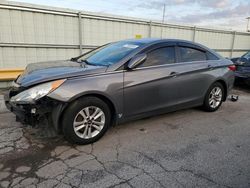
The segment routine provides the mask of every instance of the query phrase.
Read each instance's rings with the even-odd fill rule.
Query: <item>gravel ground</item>
[[[238,89],[233,92],[240,95],[239,102],[226,101],[220,110],[214,113],[207,113],[197,109],[184,110],[112,127],[100,141],[91,145],[83,146],[72,145],[66,142],[63,137],[55,134],[51,128],[47,127],[31,128],[15,122],[15,117],[4,108],[2,95],[0,98],[0,187],[101,187],[228,187],[250,187],[250,89]]]

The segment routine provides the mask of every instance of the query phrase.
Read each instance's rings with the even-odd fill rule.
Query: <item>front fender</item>
[[[98,95],[102,96],[106,98],[111,102],[112,102],[114,106],[117,113],[123,113],[123,72],[117,72],[119,73],[104,74],[88,77],[80,77],[72,79],[69,79],[63,83],[60,87],[47,96],[58,101],[69,103],[80,97],[81,97],[85,95]]]

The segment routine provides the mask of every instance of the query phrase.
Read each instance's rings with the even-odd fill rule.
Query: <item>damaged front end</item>
[[[38,125],[46,121],[49,125],[53,125],[56,130],[59,131],[58,128],[59,118],[66,105],[67,104],[48,97],[46,95],[53,91],[63,83],[63,81],[58,82],[54,81],[55,82],[50,82],[33,87],[27,89],[27,88],[13,86],[4,96],[5,103],[7,108],[16,115],[16,121],[21,122],[22,124],[34,126]]]

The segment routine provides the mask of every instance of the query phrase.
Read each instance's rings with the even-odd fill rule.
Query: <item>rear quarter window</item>
[[[213,54],[211,52],[207,51],[207,60],[219,60],[219,58]]]

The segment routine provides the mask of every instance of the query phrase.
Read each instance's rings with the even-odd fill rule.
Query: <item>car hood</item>
[[[16,83],[20,85],[22,87],[28,87],[32,85],[38,84],[43,82],[50,81],[58,79],[68,78],[76,76],[81,76],[95,74],[102,73],[106,71],[107,67],[99,66],[85,65],[75,62],[67,60],[65,61],[57,61],[41,62],[37,63],[29,64],[21,75],[17,78]]]

